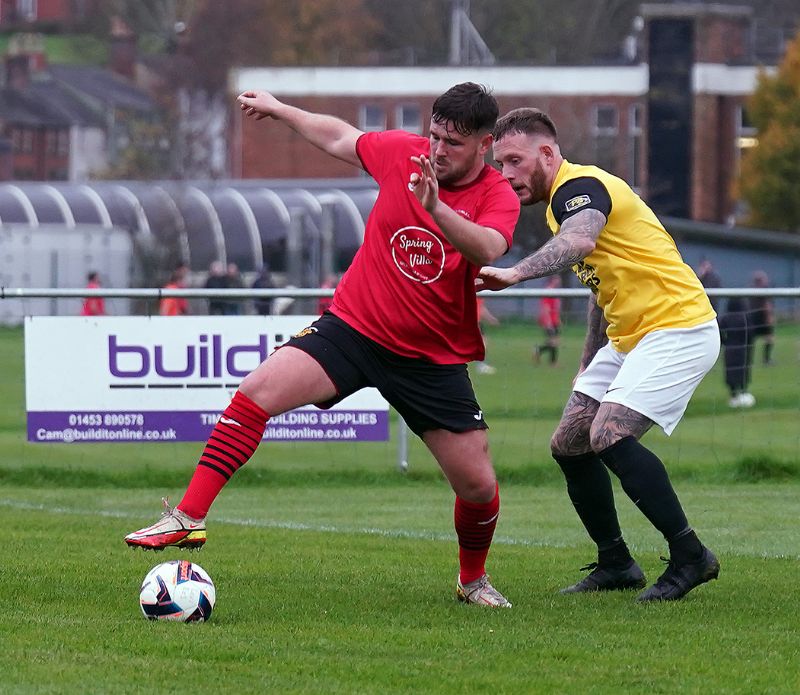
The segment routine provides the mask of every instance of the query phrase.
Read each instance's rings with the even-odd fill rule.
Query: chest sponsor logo
[[[582,284],[590,289],[595,294],[598,292],[600,281],[596,274],[595,268],[584,261],[580,261],[580,262],[572,266],[572,268]]]
[[[565,212],[571,212],[587,205],[591,203],[591,199],[589,195],[580,195],[572,198],[565,203]]]
[[[431,232],[423,228],[411,226],[402,228],[391,237],[390,242],[392,257],[397,267],[403,275],[411,280],[425,284],[436,281],[441,275],[444,267],[445,257],[444,247],[440,239]]]

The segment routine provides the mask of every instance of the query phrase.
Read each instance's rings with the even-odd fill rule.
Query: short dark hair
[[[549,115],[539,109],[531,107],[525,107],[512,110],[498,120],[493,132],[494,140],[498,141],[510,133],[519,133],[527,135],[543,135],[551,137],[557,142],[558,140],[556,127]]]
[[[487,87],[470,82],[458,84],[452,87],[435,100],[432,111],[432,120],[439,124],[451,123],[456,131],[464,137],[482,131],[491,132],[495,126],[499,113],[499,108],[496,100]]]

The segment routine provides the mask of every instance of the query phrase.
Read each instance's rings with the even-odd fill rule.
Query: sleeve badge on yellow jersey
[[[587,205],[591,203],[591,199],[589,195],[579,195],[568,200],[565,204],[565,212],[571,212]]]

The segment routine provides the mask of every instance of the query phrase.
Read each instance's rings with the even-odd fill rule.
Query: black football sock
[[[657,530],[661,532],[669,544],[673,560],[681,564],[697,557],[702,550],[702,546],[689,525],[684,512],[670,482],[666,469],[658,457],[633,437],[626,437],[599,453],[600,458],[619,479],[625,492]]]
[[[687,532],[669,541],[670,554],[671,558],[676,564],[680,565],[697,561],[702,556],[703,550],[702,544],[693,530],[689,529]]]
[[[599,457],[593,451],[584,454],[573,456],[552,455],[565,475],[568,495],[590,538],[597,544],[599,561],[605,564],[617,564],[624,565],[630,562],[631,558],[622,536],[614,504],[613,491],[609,474]]]
[[[766,366],[771,363],[772,357],[773,343],[765,343],[763,347],[763,362]]]
[[[558,358],[558,348],[554,347],[551,347],[551,358],[550,360],[551,364],[555,364],[557,362]]]

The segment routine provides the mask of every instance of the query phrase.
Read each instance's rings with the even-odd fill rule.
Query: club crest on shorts
[[[296,338],[300,338],[308,335],[313,334],[318,332],[318,328],[310,326],[303,329],[292,337]]]
[[[587,205],[591,202],[590,196],[584,194],[572,198],[565,203],[565,212],[571,212]]]

